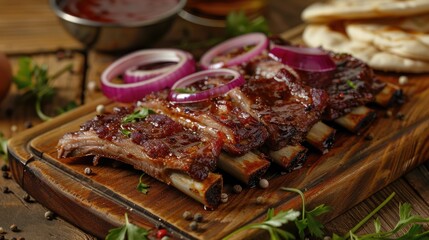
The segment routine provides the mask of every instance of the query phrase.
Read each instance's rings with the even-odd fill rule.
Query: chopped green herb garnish
[[[149,190],[150,186],[149,185],[142,182],[142,178],[145,174],[144,173],[140,176],[139,181],[139,182],[137,186],[137,190],[145,194],[147,194]]]
[[[42,108],[42,103],[47,100],[51,99],[55,94],[55,90],[51,83],[55,79],[60,76],[64,73],[72,70],[72,64],[70,64],[61,69],[56,73],[48,77],[48,69],[46,65],[41,65],[33,64],[30,58],[24,57],[19,59],[18,66],[19,68],[17,74],[13,77],[13,81],[19,90],[25,91],[23,95],[23,100],[35,100],[35,107],[37,114],[39,118],[45,121],[52,118],[43,113]]]
[[[70,102],[66,104],[66,105],[62,107],[57,109],[57,114],[62,114],[76,108],[77,106],[78,108],[78,104],[74,101],[70,101]]]
[[[358,88],[357,87],[355,83],[350,80],[346,80],[347,85],[354,89]]]
[[[124,239],[133,240],[147,240],[148,238],[149,232],[150,231],[143,228],[141,228],[129,222],[127,214],[125,212],[125,225],[121,227],[109,230],[109,232],[105,239],[108,240],[126,240]]]
[[[176,88],[175,87],[174,92],[179,93],[194,93],[198,91],[195,88],[191,87],[189,88]]]
[[[142,108],[139,110],[137,110],[133,112],[133,113],[126,116],[122,119],[122,123],[128,123],[137,122],[138,120],[142,120],[146,118],[149,114],[153,114],[156,113],[152,110],[147,108]]]
[[[122,129],[120,130],[122,134],[128,137],[130,137],[131,133],[131,131],[127,129]]]

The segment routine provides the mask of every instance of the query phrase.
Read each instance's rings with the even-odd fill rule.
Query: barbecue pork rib
[[[238,89],[231,90],[228,94],[233,100],[237,104],[244,110],[264,124],[268,130],[269,134],[266,144],[272,150],[278,150],[287,146],[299,144],[304,141],[307,134],[314,124],[319,121],[327,104],[328,97],[325,91],[307,86],[301,81],[297,73],[285,65],[272,59],[267,56],[260,56],[249,63],[245,68],[247,79],[246,83]]]
[[[131,107],[116,107],[112,113],[99,115],[82,125],[80,131],[65,134],[58,142],[58,154],[60,158],[85,156],[90,155],[105,157],[115,159],[131,165],[136,168],[159,180],[170,184],[170,173],[175,172],[184,173],[197,180],[204,180],[216,167],[216,161],[222,147],[222,139],[187,129],[167,116],[155,113],[147,109]]]
[[[268,136],[268,132],[264,125],[254,118],[249,114],[233,104],[227,97],[219,97],[193,103],[175,103],[167,101],[164,97],[152,95],[146,97],[140,105],[148,107],[167,115],[184,125],[190,128],[195,128],[208,133],[214,136],[223,136],[223,149],[228,153],[234,155],[242,155],[263,145]],[[198,89],[198,86],[193,86]]]

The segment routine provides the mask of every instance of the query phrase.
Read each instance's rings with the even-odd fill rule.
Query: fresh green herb
[[[147,194],[149,190],[150,186],[149,185],[142,182],[142,178],[145,174],[144,173],[140,176],[139,181],[139,182],[137,186],[137,190],[145,194]]]
[[[123,240],[127,239],[130,240],[147,240],[148,238],[149,231],[143,228],[141,228],[133,224],[129,223],[127,214],[125,212],[125,225],[121,227],[109,230],[109,232],[105,239],[108,240]]]
[[[63,73],[71,71],[72,65],[70,64],[65,67],[54,74],[48,77],[48,70],[47,66],[34,64],[29,57],[19,58],[18,68],[19,67],[17,74],[13,77],[13,81],[16,85],[19,90],[25,91],[23,95],[23,99],[28,100],[30,99],[35,100],[35,107],[37,114],[39,118],[45,121],[51,118],[42,112],[42,103],[47,100],[51,99],[55,94],[55,90],[52,85],[52,81],[62,75]]]
[[[416,223],[425,223],[429,222],[429,218],[424,218],[420,216],[411,215],[412,206],[408,203],[400,204],[399,207],[399,220],[395,227],[392,230],[383,232],[380,220],[378,218],[374,221],[375,233],[366,234],[361,236],[356,235],[355,232],[374,215],[390,201],[394,197],[395,193],[392,193],[386,200],[375,209],[366,217],[361,221],[351,230],[345,236],[341,237],[334,234],[333,237],[334,240],[343,240],[347,239],[356,240],[383,240],[387,239],[414,240],[418,240],[429,239],[429,231],[425,231],[421,225],[417,225]],[[409,228],[407,232],[403,235],[399,237],[395,236],[400,230]]]
[[[262,229],[268,231],[272,240],[289,239],[295,239],[294,235],[280,228],[283,225],[289,222],[292,222],[297,220],[300,214],[301,213],[292,209],[287,211],[281,211],[274,215],[274,209],[270,208],[267,213],[267,217],[265,221],[261,223],[256,223],[247,225],[240,228],[231,233],[222,239],[224,240],[228,239],[239,232],[244,231],[250,229]]]
[[[142,108],[139,110],[137,110],[133,112],[133,113],[126,116],[122,119],[122,123],[131,123],[139,121],[137,120],[142,120],[148,116],[150,114],[156,113],[154,111],[147,108]]]
[[[8,141],[4,136],[2,132],[0,132],[0,159],[3,159],[6,163],[7,159],[7,141]]]
[[[322,238],[324,234],[323,229],[324,228],[323,224],[316,220],[316,217],[321,215],[330,211],[329,207],[323,204],[316,207],[310,211],[306,211],[305,204],[305,199],[304,194],[300,190],[292,188],[280,188],[283,190],[298,193],[302,200],[302,211],[301,218],[296,220],[295,223],[298,230],[299,235],[300,239],[305,239],[306,234],[307,230],[309,234],[314,237]]]
[[[238,12],[232,12],[227,15],[226,22],[226,29],[225,27],[227,37],[233,37],[241,35],[252,32],[261,32],[269,35],[270,33],[267,22],[263,16],[260,16],[252,20],[250,20],[245,14],[243,10]]]
[[[196,89],[192,87],[188,88],[176,88],[175,87],[174,92],[179,93],[195,93],[196,91]]]
[[[346,80],[347,85],[354,89],[357,89],[357,87],[355,83],[350,80]]]
[[[131,131],[127,129],[121,129],[121,131],[120,129],[121,133],[127,137],[130,137],[131,133]]]

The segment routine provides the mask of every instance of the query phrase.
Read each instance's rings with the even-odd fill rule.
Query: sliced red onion
[[[178,80],[194,72],[195,72],[195,63],[191,54],[180,50],[172,49],[152,49],[148,50],[143,50],[132,53],[125,56],[112,63],[109,67],[105,69],[101,76],[101,85],[103,93],[109,98],[116,101],[125,102],[130,102],[139,100],[149,93],[170,87]],[[178,62],[176,64],[164,72],[151,78],[141,79],[139,81],[127,83],[117,83],[112,81],[127,70],[137,66],[157,62]]]
[[[329,55],[329,54],[317,48],[296,47],[292,46],[284,46],[274,45],[270,51],[269,55],[273,58],[295,69],[303,71],[314,72],[325,72],[335,70],[336,66],[334,62]]]
[[[246,62],[258,55],[267,48],[268,44],[268,38],[264,34],[260,33],[251,33],[243,35],[225,41],[215,46],[206,52],[202,57],[200,61],[201,67],[205,69],[215,69],[229,67],[241,64],[241,63]],[[225,62],[219,62],[213,63],[212,61],[215,57],[220,56],[226,54],[235,48],[239,48],[250,45],[255,45],[249,50],[244,53],[232,58]]]
[[[213,69],[209,70],[205,70],[198,72],[192,74],[177,81],[172,87],[169,96],[169,100],[173,102],[184,103],[190,103],[195,102],[202,101],[225,94],[230,90],[236,87],[242,86],[245,82],[244,78],[240,75],[237,71],[229,69]],[[195,93],[179,93],[174,90],[177,89],[184,88],[196,82],[201,81],[213,76],[232,76],[233,78],[228,83]]]
[[[138,67],[137,66],[130,68],[126,70],[123,76],[123,82],[126,83],[131,83],[138,82],[150,79],[171,71],[176,66],[172,65],[168,65],[170,66],[165,66],[160,68],[154,69],[144,70],[138,69]]]

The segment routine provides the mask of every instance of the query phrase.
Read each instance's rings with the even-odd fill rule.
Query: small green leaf
[[[78,104],[74,101],[71,101],[66,104],[66,105],[62,107],[57,109],[57,114],[62,114],[76,108],[77,106],[78,108]]]
[[[355,83],[350,80],[346,80],[347,85],[354,89],[357,89],[357,87]]]
[[[126,213],[125,214],[125,225],[121,227],[109,230],[109,232],[105,239],[106,240],[123,240],[127,239],[130,240],[147,240],[148,238],[149,231],[143,228],[141,228],[132,224],[128,221],[128,217]]]
[[[122,134],[128,137],[130,137],[130,136],[132,132],[130,130],[126,129],[122,129],[120,130]]]
[[[31,63],[31,59],[27,57],[23,57],[18,59],[18,70],[17,74],[13,77],[13,81],[16,85],[18,89],[23,89],[31,86],[32,84],[32,76]]]
[[[156,113],[154,111],[147,108],[140,108],[142,109],[137,110],[130,114],[126,116],[122,119],[122,123],[128,123],[137,122],[138,120],[142,120],[148,116],[150,114]]]
[[[139,181],[139,182],[137,186],[137,190],[145,194],[147,194],[149,190],[150,186],[142,182],[142,178],[145,174],[144,173],[140,176]]]
[[[175,87],[174,92],[179,93],[195,93],[196,91],[196,89],[192,87],[188,88],[176,88]]]
[[[238,12],[233,12],[229,13],[226,19],[226,36],[231,37],[242,35],[247,33],[256,32],[261,32],[267,35],[270,33],[267,22],[264,17],[261,16],[257,18],[250,20],[242,10]]]

